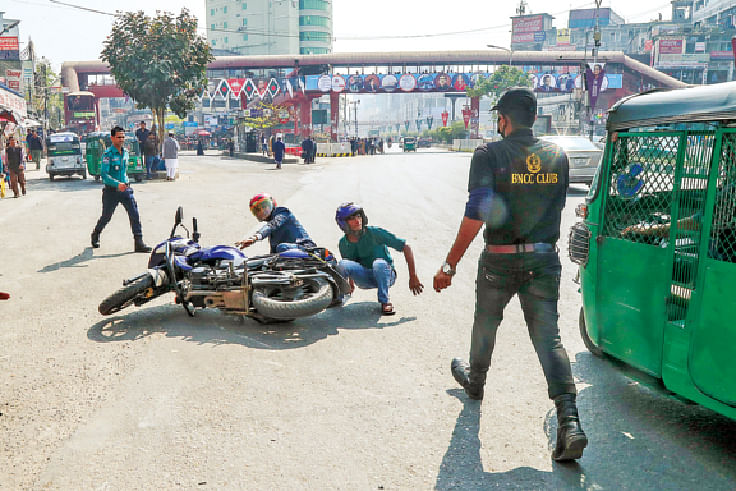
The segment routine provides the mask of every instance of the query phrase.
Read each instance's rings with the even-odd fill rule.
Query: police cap
[[[522,114],[526,113],[535,117],[537,110],[537,100],[534,94],[530,89],[524,88],[512,88],[505,92],[491,110],[497,110],[502,114],[512,114],[510,113]]]

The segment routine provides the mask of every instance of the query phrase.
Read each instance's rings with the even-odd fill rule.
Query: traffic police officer
[[[117,126],[111,130],[112,145],[104,152],[100,173],[104,184],[102,195],[102,214],[91,235],[91,244],[94,249],[100,246],[99,240],[101,232],[110,220],[118,204],[122,204],[127,212],[134,238],[134,251],[144,253],[152,251],[143,241],[142,230],[137,204],[133,195],[133,190],[129,185],[129,180],[126,172],[129,159],[129,153],[123,146],[125,138],[124,128]]]
[[[556,403],[558,422],[557,443],[552,457],[559,461],[580,459],[588,441],[581,427],[575,402],[576,390],[568,357],[560,339],[557,308],[561,267],[555,244],[559,238],[561,213],[565,203],[569,177],[567,155],[556,145],[535,139],[531,128],[536,118],[537,102],[532,91],[520,88],[508,90],[491,110],[498,110],[498,130],[504,140],[477,147],[472,158],[469,176],[469,197],[457,236],[444,264],[434,277],[434,287],[437,292],[450,286],[456,266],[484,223],[485,249],[480,257],[476,285],[476,306],[472,333],[469,364],[459,359],[453,359],[451,365],[452,374],[471,399],[483,399],[483,390],[493,350],[497,328],[501,322],[504,308],[513,296],[518,294],[531,339],[547,380],[549,397]]]

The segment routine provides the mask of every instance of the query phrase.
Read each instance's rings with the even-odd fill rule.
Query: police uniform
[[[133,195],[133,190],[129,185],[129,180],[127,174],[127,164],[129,160],[129,152],[124,147],[122,153],[112,144],[104,153],[100,172],[104,187],[102,193],[102,214],[96,225],[92,234],[93,247],[97,247],[100,234],[111,218],[118,204],[122,204],[128,214],[131,227],[135,242],[136,250],[146,248],[142,241],[142,229],[137,204]],[[119,191],[118,186],[121,182],[127,185],[125,191]]]
[[[453,375],[471,398],[482,399],[486,375],[491,362],[497,329],[503,319],[503,310],[513,296],[518,295],[531,339],[547,381],[549,397],[556,402],[558,418],[557,444],[553,454],[554,460],[573,460],[580,457],[588,441],[580,426],[575,400],[576,390],[568,356],[561,342],[558,326],[558,304],[561,267],[556,245],[560,235],[561,212],[564,207],[569,180],[569,159],[558,146],[535,138],[531,129],[522,126],[522,122],[533,121],[537,105],[533,93],[525,89],[513,89],[505,93],[494,108],[511,121],[513,131],[506,134],[504,139],[477,148],[472,158],[469,175],[469,196],[465,212],[465,217],[485,222],[485,248],[479,260],[476,287],[476,301],[469,364],[455,358],[451,366]]]

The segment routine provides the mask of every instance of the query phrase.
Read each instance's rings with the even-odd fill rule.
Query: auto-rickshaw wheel
[[[141,175],[140,174],[136,174],[133,176],[136,183],[138,183],[142,182],[143,179]]]
[[[581,337],[587,349],[594,355],[598,357],[603,357],[604,353],[592,340],[588,334],[586,326],[583,308],[581,306],[579,316],[579,328]]]
[[[94,177],[94,178],[96,182],[99,181],[100,181],[101,177],[102,176],[97,175],[95,176]]]

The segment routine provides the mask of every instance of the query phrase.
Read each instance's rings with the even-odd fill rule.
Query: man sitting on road
[[[285,207],[279,207],[269,193],[260,193],[251,198],[249,205],[251,211],[258,221],[267,222],[254,235],[247,239],[234,244],[241,249],[248,247],[258,241],[268,237],[270,244],[270,253],[282,252],[290,249],[316,247],[316,245],[310,238],[306,231],[289,209]]]
[[[413,252],[406,242],[383,228],[367,226],[367,218],[362,208],[351,202],[340,205],[337,209],[335,218],[338,225],[345,234],[340,240],[339,247],[342,259],[337,266],[342,275],[348,279],[352,293],[356,285],[363,290],[377,288],[382,315],[394,315],[395,311],[388,294],[389,288],[395,283],[396,275],[392,259],[387,246],[404,253],[409,272],[409,289],[416,295],[422,293],[423,287],[416,273]]]

